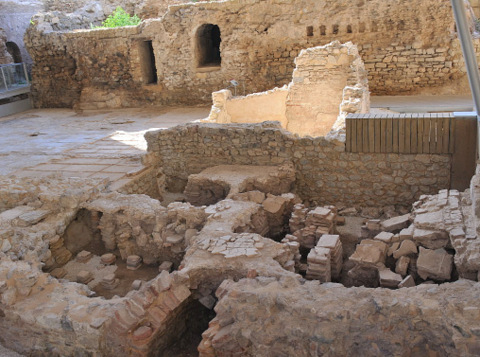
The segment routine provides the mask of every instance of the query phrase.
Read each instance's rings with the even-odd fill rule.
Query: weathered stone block
[[[410,214],[406,214],[401,216],[391,218],[382,222],[381,227],[384,231],[391,232],[397,231],[407,227],[410,221]]]
[[[451,273],[453,265],[453,257],[446,252],[443,248],[433,250],[420,247],[419,256],[417,262],[417,272],[420,277],[425,280],[429,278],[434,280],[441,281],[449,280],[451,277]]]

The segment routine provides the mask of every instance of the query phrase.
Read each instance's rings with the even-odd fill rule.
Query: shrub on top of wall
[[[96,26],[91,28],[112,28],[126,26],[135,26],[139,24],[142,20],[136,15],[130,16],[122,7],[118,6],[111,15],[110,14],[104,22],[103,21],[101,26]]]

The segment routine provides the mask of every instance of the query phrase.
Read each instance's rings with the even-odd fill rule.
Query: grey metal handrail
[[[28,86],[29,82],[27,69],[25,63],[17,63],[13,64],[6,64],[0,65],[0,92],[4,92],[9,91]]]
[[[463,0],[451,0],[451,2],[455,19],[458,36],[460,41],[465,62],[474,104],[477,117],[477,129],[479,135],[477,137],[477,159],[480,152],[480,127],[479,123],[480,119],[480,80],[478,66],[471,35],[469,28],[467,24],[467,20],[465,8],[465,4]]]

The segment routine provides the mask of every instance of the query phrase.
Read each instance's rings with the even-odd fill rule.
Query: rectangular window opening
[[[314,30],[313,26],[308,26],[306,29],[307,38],[308,37],[312,37],[314,34]]]

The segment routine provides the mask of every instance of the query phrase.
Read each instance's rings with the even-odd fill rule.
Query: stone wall
[[[254,122],[258,123],[268,120],[279,120],[283,127],[292,132],[300,135],[325,136],[332,128],[339,129],[344,128],[346,115],[350,113],[367,113],[370,108],[370,94],[368,90],[367,75],[356,46],[351,43],[340,44],[337,40],[327,45],[302,50],[295,60],[296,67],[293,73],[293,78],[287,88],[275,89],[270,91],[247,96],[242,98],[232,99],[231,92],[224,90],[213,93],[213,105],[209,119],[215,122],[228,123]]]
[[[48,26],[51,19],[44,19],[42,26],[33,27],[27,36],[27,45],[36,63],[33,86],[36,107],[83,104],[93,97],[103,98],[107,92],[109,97],[94,106],[137,106],[149,104],[193,104],[210,102],[211,93],[228,86],[232,78],[245,85],[246,93],[260,92],[289,83],[295,60],[301,49],[327,44],[335,40],[357,43],[362,58],[367,66],[369,83],[372,94],[456,93],[469,91],[457,38],[449,0],[416,0],[412,2],[387,2],[379,0],[365,2],[301,0],[292,1],[276,0],[231,0],[233,1],[191,3],[171,6],[163,18],[147,21],[129,34],[122,29],[107,32],[98,30],[65,34],[55,30],[58,26]],[[58,104],[48,99],[53,89],[57,98],[63,97],[69,80],[62,78],[51,86],[45,86],[50,74],[42,70],[46,67],[62,67],[63,60],[50,52],[51,47],[64,49],[63,57],[74,59],[77,63],[73,86],[79,89],[68,101],[60,98]],[[219,26],[221,64],[213,66],[199,66],[199,31],[205,23]],[[118,83],[104,74],[118,62],[108,62],[98,67],[89,64],[103,62],[104,57],[112,54],[118,54],[123,65],[119,73],[120,78],[132,79],[127,83]],[[152,66],[149,53],[145,55],[141,49],[145,41],[152,41],[157,81],[147,78],[141,72],[142,66]],[[80,96],[81,91],[92,94],[85,97]],[[100,42],[106,49],[98,48]],[[454,89],[451,83],[459,83]]]
[[[288,122],[285,114],[286,110],[286,102],[289,89],[285,86],[281,88],[275,88],[269,91],[251,94],[246,96],[233,96],[231,91],[227,89],[212,93],[212,100],[213,104],[209,116],[208,120],[217,123],[250,123],[268,121],[276,121],[280,122],[283,128],[287,127]]]
[[[341,44],[337,42],[333,42],[329,45],[302,50],[295,60],[296,66],[289,89],[286,106],[286,116],[288,120],[287,130],[300,135],[323,136],[330,132],[335,123],[336,128],[345,127],[345,118],[348,113],[367,113],[370,109],[370,94],[368,90],[367,75],[362,61],[358,53],[357,47],[351,43]]]
[[[292,161],[296,170],[296,193],[303,199],[325,204],[366,206],[405,205],[411,204],[423,194],[432,194],[449,187],[451,159],[449,155],[414,155],[345,153],[345,142],[309,137],[301,138],[282,129],[278,123],[264,123],[260,124],[191,124],[146,134],[150,160],[160,166],[166,176],[167,189],[183,190],[189,175],[200,172],[206,168],[218,165],[278,165]]]
[[[6,36],[5,32],[1,27],[0,29],[0,64],[6,64],[14,62],[6,47]]]
[[[161,199],[164,191],[164,177],[162,173],[158,170],[153,167],[148,167],[147,169],[129,180],[118,189],[118,192],[125,194],[144,194],[157,199]]]
[[[25,46],[23,37],[27,28],[30,24],[30,18],[38,11],[43,10],[42,1],[40,0],[19,1],[11,0],[7,0],[0,3],[0,21],[1,27],[5,30],[7,41],[12,42],[19,48],[23,62],[27,63],[28,67],[31,68],[32,64],[32,60]]]
[[[358,356],[477,356],[480,345],[477,335],[480,306],[477,297],[480,290],[480,284],[468,280],[439,285],[423,285],[413,288],[395,290],[383,289],[353,288],[347,289],[337,284],[319,284],[315,282],[300,283],[292,279],[243,279],[239,282],[225,281],[217,291],[219,301],[216,307],[217,317],[210,322],[209,329],[202,334],[204,338],[199,347],[200,357],[227,356]]]

